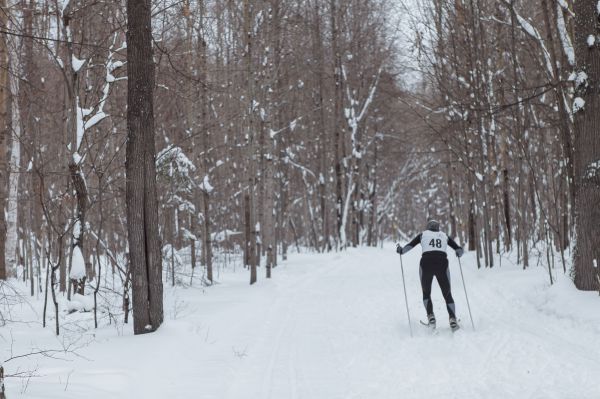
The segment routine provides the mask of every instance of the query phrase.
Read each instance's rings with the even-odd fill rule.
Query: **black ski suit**
[[[403,248],[402,253],[406,253],[418,244],[422,244],[423,252],[420,262],[420,276],[423,295],[423,302],[428,315],[433,314],[433,305],[431,299],[431,288],[434,275],[442,291],[450,318],[455,318],[455,304],[451,292],[450,275],[446,251],[446,247],[449,246],[455,250],[463,249],[451,238],[441,232],[427,230],[417,236],[408,244]]]

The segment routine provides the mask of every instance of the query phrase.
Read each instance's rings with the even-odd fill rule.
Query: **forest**
[[[280,266],[297,254],[342,254],[361,247],[383,248],[386,243],[411,240],[431,218],[441,222],[448,234],[467,249],[476,270],[498,269],[508,256],[521,269],[542,267],[549,286],[565,275],[581,291],[600,291],[600,6],[594,0],[112,0],[0,0],[0,209],[0,326],[0,331],[15,322],[13,310],[30,299],[39,302],[38,325],[60,337],[71,313],[81,313],[88,330],[119,324],[137,335],[158,330],[166,318],[163,298],[172,287],[214,289],[228,270],[243,273],[246,285],[277,278]]]

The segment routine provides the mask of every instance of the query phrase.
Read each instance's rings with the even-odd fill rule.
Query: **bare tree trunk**
[[[331,251],[332,248],[330,234],[329,213],[327,196],[328,190],[327,178],[329,174],[330,167],[327,161],[327,155],[329,154],[331,146],[326,122],[325,95],[325,75],[326,71],[325,66],[323,44],[323,39],[321,31],[321,17],[320,13],[319,2],[315,2],[313,38],[313,56],[316,61],[317,75],[315,82],[317,86],[315,90],[317,98],[315,104],[318,108],[318,114],[319,144],[319,198],[323,241],[322,250]]]
[[[101,242],[102,232],[104,220],[104,207],[102,195],[104,190],[103,181],[104,175],[102,171],[98,171],[97,175],[98,177],[98,185],[99,189],[98,194],[99,218],[96,243],[95,248],[95,252],[98,269],[96,280],[96,285],[94,288],[93,296],[94,300],[94,324],[96,329],[98,328],[97,309],[97,297],[101,283],[102,275]],[[109,259],[106,255],[104,258]]]
[[[453,175],[455,172],[450,159],[446,167],[447,171],[448,191],[449,218],[450,226],[450,233],[451,237],[456,237],[457,231],[456,225],[455,206],[455,191],[454,186]]]
[[[204,262],[206,269],[206,278],[212,285],[213,281],[213,260],[211,232],[211,222],[212,216],[210,210],[210,189],[208,186],[209,173],[211,161],[210,152],[210,139],[209,116],[210,96],[208,90],[208,81],[207,44],[204,36],[205,32],[204,19],[204,2],[199,2],[200,24],[198,42],[198,50],[199,72],[201,80],[200,85],[199,101],[201,107],[199,129],[201,129],[201,140],[202,158],[200,161],[206,184],[203,184],[202,196],[203,216],[203,223],[202,227],[203,239],[203,250]]]
[[[158,226],[158,208],[156,193],[153,93],[155,80],[155,68],[153,58],[151,24],[151,0],[128,0],[127,5],[128,28],[127,35],[128,103],[127,115],[128,127],[128,137],[126,153],[126,196],[128,235],[132,276],[133,300],[134,334],[140,334],[155,331],[163,323],[163,298],[161,249]]]
[[[10,103],[9,75],[7,66],[9,62],[7,35],[3,34],[0,37],[0,65],[3,65],[0,69],[0,280],[5,280],[7,277],[7,270],[5,254],[6,235],[7,231],[5,210],[8,191],[9,175],[9,163],[7,159],[10,133],[9,114],[10,116],[9,101]],[[9,12],[6,6],[6,0],[0,0],[0,28],[4,30],[8,30],[8,18]]]
[[[35,94],[34,88],[29,85],[20,85],[24,89],[21,96],[20,104],[23,105],[21,109],[23,130],[23,137],[19,137],[20,141],[24,138],[32,145],[30,152],[34,169],[39,167],[39,161],[41,150],[40,140],[41,132],[35,128],[36,121],[32,110],[33,106],[31,99]],[[32,222],[31,230],[35,238],[33,255],[38,262],[41,256],[42,248],[37,244],[42,242],[42,204],[38,201],[33,201],[31,206]],[[34,71],[35,67],[34,40],[23,39],[23,50],[21,66],[23,75],[23,79],[27,82],[35,81]],[[24,35],[33,35],[34,13],[36,9],[38,0],[22,0],[22,8]],[[31,194],[36,198],[40,198],[40,192],[41,186],[40,177],[36,174],[32,174],[29,179]]]
[[[282,258],[284,261],[288,259],[288,247],[289,247],[287,230],[289,223],[288,224],[289,218],[288,212],[289,206],[289,186],[288,171],[287,166],[283,166],[282,175],[280,185],[280,223],[279,227],[280,233],[280,238],[282,249]]]
[[[8,268],[16,266],[17,256],[18,235],[17,228],[17,220],[19,204],[18,197],[19,180],[20,174],[19,172],[21,151],[21,119],[19,103],[19,87],[20,69],[18,63],[18,55],[16,49],[17,42],[15,39],[9,49],[9,62],[11,101],[11,122],[12,129],[11,134],[12,138],[11,143],[8,184],[8,195],[6,211],[7,217],[7,227],[5,252],[6,266]],[[38,196],[34,197],[33,206],[39,209],[39,205],[37,200]]]
[[[378,174],[379,137],[375,137],[373,145],[374,145],[374,151],[373,164],[371,167],[367,166],[367,168],[370,172],[367,180],[371,185],[369,189],[369,196],[368,200],[370,205],[370,212],[368,226],[368,232],[367,245],[375,247],[377,246],[377,232],[378,228],[377,217],[378,204],[377,200],[378,180],[377,178]]]
[[[254,284],[257,280],[257,267],[255,262],[256,256],[256,251],[255,230],[252,225],[253,221],[251,208],[252,208],[251,198],[251,194],[246,194],[244,202],[245,206],[245,218],[246,254],[248,262],[247,266],[250,268],[250,284]]]
[[[1,365],[0,368],[0,399],[6,399],[5,393],[4,376],[4,369]]]
[[[264,66],[264,77],[266,82],[263,88],[265,101],[263,117],[263,124],[261,146],[261,190],[263,199],[261,205],[263,225],[261,231],[263,250],[266,255],[266,278],[271,278],[272,269],[275,264],[276,251],[275,228],[275,200],[274,193],[275,187],[274,183],[275,175],[275,147],[274,139],[271,135],[274,121],[279,93],[279,77],[278,72],[280,52],[280,0],[272,0],[266,3],[266,11],[268,23],[268,45],[265,51],[264,58],[266,62]]]
[[[576,233],[577,237],[574,256],[575,285],[582,290],[600,290],[600,236],[597,231],[600,224],[600,167],[600,137],[598,133],[600,129],[600,46],[597,39],[598,31],[598,12],[596,0],[577,0],[574,5],[576,29],[575,48],[579,76],[586,75],[588,79],[582,79],[576,90],[575,111],[575,159],[576,193],[575,197]]]
[[[257,247],[258,230],[257,225],[255,201],[256,171],[256,152],[255,143],[256,139],[254,117],[255,98],[254,97],[254,74],[252,68],[253,44],[253,3],[249,0],[244,0],[243,4],[244,16],[244,30],[245,50],[244,57],[245,61],[246,97],[246,126],[248,151],[247,186],[247,207],[246,212],[248,213],[246,221],[250,230],[246,247],[249,252],[247,256],[251,273],[250,280],[250,284],[255,284],[257,277],[257,268],[260,261],[260,251]]]
[[[85,224],[88,205],[88,192],[86,184],[82,174],[80,164],[74,161],[68,164],[74,189],[76,193],[77,201],[76,222],[73,235],[73,246],[79,248],[83,257],[84,264],[87,258],[84,244]],[[74,292],[84,296],[85,281],[86,276],[84,275],[79,278],[71,278],[72,283],[79,288]],[[83,264],[81,267],[85,267]]]
[[[338,246],[344,249],[346,245],[345,238],[345,226],[343,220],[344,194],[345,179],[343,162],[344,156],[344,137],[341,118],[341,112],[343,105],[343,91],[342,82],[341,59],[339,44],[339,16],[337,4],[337,0],[330,0],[330,10],[332,50],[334,59],[333,71],[334,81],[334,110],[333,115],[335,134],[334,144],[335,162],[336,188],[336,214],[338,238]]]
[[[249,269],[251,260],[250,261],[251,255],[251,233],[250,206],[250,197],[248,193],[245,193],[243,202],[244,228],[244,267]]]
[[[572,203],[574,196],[574,157],[572,131],[571,116],[566,108],[565,102],[568,96],[565,92],[565,86],[562,84],[561,71],[560,67],[563,62],[558,57],[550,18],[548,0],[541,0],[541,6],[543,13],[544,21],[546,28],[546,40],[548,44],[553,71],[552,84],[554,88],[556,103],[559,111],[560,119],[559,129],[561,134],[563,151],[563,157],[566,158],[566,166],[569,191],[569,198]]]

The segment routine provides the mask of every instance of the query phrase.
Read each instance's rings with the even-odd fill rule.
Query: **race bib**
[[[441,251],[446,252],[447,246],[448,238],[446,234],[442,232],[434,232],[429,230],[422,233],[421,240],[422,252]]]

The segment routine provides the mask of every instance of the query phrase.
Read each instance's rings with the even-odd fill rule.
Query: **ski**
[[[427,322],[425,322],[421,320],[419,320],[420,324],[432,330],[432,332],[437,334],[438,330],[437,330],[436,326],[433,326]],[[451,332],[454,333],[461,329],[460,325],[458,324],[457,323],[456,327],[450,327]]]
[[[430,323],[419,320],[420,324],[426,327],[430,330],[431,334],[437,335],[438,333],[437,328],[436,330],[435,324],[431,325]]]

